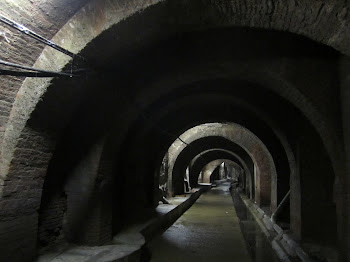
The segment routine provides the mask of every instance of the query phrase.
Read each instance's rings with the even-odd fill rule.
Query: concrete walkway
[[[157,237],[149,243],[149,247],[152,254],[151,262],[184,262],[189,261],[193,262],[200,261],[218,261],[222,262],[229,261],[246,262],[251,261],[243,236],[240,229],[239,220],[236,214],[231,196],[228,190],[229,184],[212,189],[203,194],[191,208],[172,226],[162,235]]]

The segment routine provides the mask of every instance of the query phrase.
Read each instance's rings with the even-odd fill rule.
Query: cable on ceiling
[[[83,73],[87,71],[83,69],[66,72],[58,72],[39,69],[34,68],[1,60],[0,61],[0,65],[1,65],[12,68],[21,69],[19,70],[13,70],[0,68],[0,75],[20,76],[31,77],[59,77],[64,76],[68,77],[79,76]]]
[[[69,72],[58,72],[39,69],[34,68],[22,65],[0,60],[0,65],[5,65],[3,66],[19,69],[23,69],[28,71],[18,71],[3,69],[0,68],[0,74],[2,75],[23,76],[31,76],[46,77],[65,76],[69,76],[71,77],[76,76],[82,72],[85,72],[85,70],[76,70]]]
[[[29,71],[16,71],[12,70],[0,69],[0,75],[18,76],[29,77],[62,77],[62,76],[67,77],[71,77],[80,76],[78,75],[73,73],[55,72],[45,72],[35,71],[37,72]]]
[[[5,17],[1,15],[0,16],[0,22],[1,22],[19,31],[24,34],[29,36],[34,39],[44,44],[49,46],[54,49],[59,51],[73,58],[79,58],[83,60],[85,60],[84,58],[71,52],[64,48],[41,36],[33,31],[22,25]]]

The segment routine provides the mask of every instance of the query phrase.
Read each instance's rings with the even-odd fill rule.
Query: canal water
[[[273,252],[271,246],[266,240],[258,225],[254,221],[254,219],[250,216],[240,198],[234,195],[232,199],[229,189],[230,184],[226,183],[216,187],[203,194],[191,208],[183,215],[165,232],[161,235],[153,239],[148,245],[151,257],[150,261],[155,262],[183,262],[187,261],[196,262],[214,261],[227,262],[225,261],[250,262],[279,261]]]
[[[245,240],[247,249],[251,257],[253,262],[263,262],[267,261],[276,262],[280,261],[275,253],[272,248],[270,243],[267,240],[259,225],[255,221],[255,220],[240,197],[237,191],[232,191],[232,198],[237,215],[240,221],[240,227]]]

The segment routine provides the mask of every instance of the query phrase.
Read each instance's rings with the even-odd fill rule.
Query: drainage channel
[[[230,184],[224,183],[201,195],[195,204],[184,214],[163,234],[155,238],[147,245],[151,256],[150,262],[178,262],[189,261],[193,262],[202,261],[218,261],[222,262],[229,261],[249,262],[258,261],[279,261],[260,229],[252,217],[250,217],[243,203],[236,203],[233,205],[232,198],[229,190]]]
[[[254,218],[249,211],[236,191],[232,190],[232,198],[237,215],[240,221],[240,227],[245,240],[248,251],[252,257],[252,261],[257,262],[263,262],[267,261],[272,262],[279,262],[279,259],[273,250],[265,235],[262,231],[260,226],[256,222]]]

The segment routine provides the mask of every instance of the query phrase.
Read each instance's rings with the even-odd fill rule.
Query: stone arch
[[[214,159],[219,154],[228,158],[230,158],[233,156],[229,152],[233,152],[234,156],[240,159],[242,163],[246,164],[247,169],[254,179],[255,169],[254,163],[249,155],[243,148],[236,144],[222,137],[213,136],[206,137],[200,138],[190,144],[192,146],[188,146],[183,149],[176,162],[179,163],[172,169],[174,174],[172,179],[171,174],[167,176],[169,187],[169,191],[168,193],[171,197],[174,192],[172,189],[172,180],[176,180],[178,184],[182,184],[182,176],[185,171],[184,171],[187,166],[190,166],[192,161],[198,154],[206,152],[208,150],[219,148],[224,151],[215,152]],[[174,162],[172,158],[174,151],[170,149],[168,152],[168,172],[170,172],[169,167],[174,165]],[[255,187],[250,189],[254,192]],[[195,181],[198,178],[194,178]],[[199,170],[197,174],[199,174]]]
[[[184,168],[188,166],[190,167],[190,175],[191,187],[196,187],[199,173],[205,162],[199,161],[194,161],[198,156],[197,160],[201,159],[198,155],[209,153],[212,151],[219,150],[219,152],[214,152],[214,154],[209,156],[205,156],[205,160],[214,159],[220,155],[220,158],[225,157],[229,159],[234,157],[236,161],[240,163],[244,168],[246,175],[247,183],[246,191],[247,195],[254,199],[255,194],[254,179],[254,175],[255,171],[253,162],[249,155],[241,148],[235,144],[231,143],[227,140],[223,138],[219,137],[204,137],[206,138],[201,138],[192,143],[192,147],[183,150],[189,150],[186,155],[185,161],[181,161],[182,165],[179,165],[179,173],[184,172]],[[164,175],[166,176],[162,178],[163,183],[170,180],[168,172],[170,161],[169,156],[171,152],[167,151],[164,158],[162,162]],[[201,167],[193,169],[193,164],[196,162]],[[166,190],[171,197],[172,193],[170,188],[170,192]],[[164,187],[168,190],[168,185],[163,185],[163,189]],[[165,159],[166,163],[163,162]]]
[[[194,158],[191,162],[190,167],[190,181],[192,187],[196,186],[198,179],[199,174],[203,168],[209,161],[213,161],[218,158],[225,158],[237,163],[244,171],[246,177],[246,181],[244,181],[243,188],[245,189],[248,196],[253,196],[254,185],[251,182],[254,175],[254,167],[252,164],[249,168],[247,163],[237,154],[229,150],[219,148],[213,149],[205,150]]]
[[[212,124],[204,124],[188,130],[180,136],[181,140],[176,140],[170,148],[170,152],[172,152],[169,168],[169,174],[173,175],[173,171],[176,167],[178,157],[181,156],[181,153],[186,146],[186,144],[190,144],[194,141],[202,137],[213,136],[220,136],[225,138],[230,141],[239,145],[249,154],[253,161],[256,168],[256,172],[255,176],[256,182],[256,190],[255,201],[260,205],[270,205],[272,211],[277,207],[277,193],[276,184],[277,176],[273,160],[266,147],[256,136],[246,129],[241,126],[232,123],[228,124],[210,123]],[[186,141],[185,145],[182,141]],[[169,181],[173,179],[172,176]]]
[[[202,170],[201,173],[203,173],[203,183],[210,183],[210,177],[213,172],[217,167],[223,163],[227,164],[228,163],[238,169],[242,170],[241,166],[235,162],[231,160],[227,159],[218,159],[210,162],[205,165]]]
[[[53,86],[51,80],[39,80],[27,79],[23,84],[12,110],[9,122],[6,128],[3,143],[1,159],[2,165],[2,179],[11,177],[11,174],[18,174],[23,167],[22,165],[17,168],[10,164],[20,160],[21,155],[25,154],[28,149],[35,148],[38,141],[28,141],[28,139],[33,140],[32,137],[37,137],[42,147],[38,147],[40,158],[32,160],[39,162],[39,166],[29,171],[36,177],[41,176],[46,173],[47,164],[52,154],[56,141],[54,136],[43,134],[38,130],[32,130],[25,127],[31,114],[37,103],[46,91],[49,86]],[[339,152],[334,154],[329,153],[335,162],[341,162],[339,151],[341,147],[335,146],[340,144],[337,137],[332,136],[333,132],[323,125],[322,117],[306,100],[303,95],[298,91],[293,89],[294,87],[292,83],[286,83],[274,75],[264,72],[258,72],[256,78],[265,86],[272,89],[286,98],[294,104],[311,119],[319,132],[325,144],[328,144],[329,152]],[[36,65],[46,67],[46,62],[50,63],[54,60],[55,69],[64,68],[64,65],[69,65],[69,60],[59,57],[55,54],[45,49],[42,56],[38,60]],[[7,184],[0,188],[0,193],[6,191]],[[335,143],[330,142],[326,137],[334,137]],[[69,30],[70,25],[68,23],[64,30]],[[88,45],[83,52],[88,52]],[[61,67],[56,64],[61,63],[64,60]],[[38,202],[32,206],[38,206]],[[27,212],[33,214],[33,210]],[[281,87],[277,91],[277,86]],[[50,59],[50,56],[55,58]],[[340,173],[337,167],[338,173]]]
[[[296,5],[294,1],[290,1],[282,5],[273,2],[269,5],[261,3],[260,8],[253,8],[249,2],[246,9],[240,9],[240,15],[236,16],[235,2],[205,3],[193,1],[189,4],[185,3],[177,4],[173,1],[144,1],[140,0],[135,2],[123,2],[91,1],[79,11],[57,32],[51,41],[63,43],[63,47],[68,48],[73,52],[78,53],[86,52],[91,45],[87,44],[99,37],[104,41],[107,34],[111,32],[110,38],[114,38],[113,34],[116,26],[122,21],[135,14],[142,11],[141,15],[158,11],[157,8],[164,8],[165,14],[170,6],[176,10],[197,8],[202,5],[201,13],[196,17],[192,15],[197,13],[194,11],[191,16],[185,16],[189,13],[184,11],[185,19],[174,19],[178,22],[183,21],[187,24],[201,24],[204,18],[208,27],[219,26],[242,26],[287,31],[307,36],[312,39],[334,47],[346,54],[350,53],[347,46],[340,43],[348,43],[348,34],[340,34],[346,30],[347,12],[347,7],[335,2],[322,5],[315,0],[313,6],[309,3]],[[51,84],[51,80],[26,79],[19,92],[16,100],[5,132],[2,153],[2,179],[6,178],[18,140],[30,115],[38,102]],[[43,52],[34,65],[43,68],[61,70],[72,61],[68,58],[45,47]],[[318,125],[319,119],[317,112],[312,112],[307,114],[321,133],[327,132],[325,137],[332,137],[331,132]],[[315,22],[308,23],[301,27],[299,21],[302,17],[307,17]],[[294,103],[304,103],[299,97],[296,93]],[[324,24],[335,29],[324,32]],[[308,106],[304,106],[302,111],[309,111]],[[325,20],[319,20],[319,13],[323,13],[322,18]],[[309,15],[297,16],[295,12]],[[272,16],[280,13],[287,14],[282,16]],[[249,11],[249,15],[244,19],[244,14]],[[152,5],[156,8],[148,8]],[[285,5],[290,7],[284,9]],[[78,43],[75,39],[79,39]],[[101,55],[100,51],[97,55]]]
[[[201,171],[202,181],[200,182],[205,183],[211,183],[211,176],[213,173],[213,171],[217,169],[224,161],[223,159],[216,159],[218,160],[214,160],[206,164]]]
[[[288,141],[288,137],[280,128],[275,119],[271,119],[268,113],[263,112],[263,108],[256,107],[236,96],[233,98],[233,94],[219,93],[216,88],[215,94],[211,93],[206,94],[207,90],[202,91],[198,94],[190,94],[191,85],[183,87],[186,92],[186,96],[182,99],[180,90],[174,90],[176,100],[174,101],[166,96],[158,99],[160,101],[166,101],[165,105],[159,102],[152,106],[155,112],[148,110],[144,113],[147,117],[142,116],[141,121],[144,126],[142,132],[151,134],[158,133],[161,135],[173,134],[171,139],[176,138],[175,133],[171,128],[175,123],[187,127],[186,119],[192,120],[196,118],[196,122],[203,123],[215,119],[219,122],[236,122],[252,131],[257,136],[262,140],[269,149],[273,158],[279,158],[275,165],[280,164],[282,156],[285,156],[285,170],[277,169],[278,174],[281,174],[278,180],[279,185],[284,182],[284,190],[278,191],[278,201],[280,201],[289,190],[289,174],[293,183],[298,184],[299,178],[296,177],[295,161],[294,154]],[[214,81],[208,84],[200,82],[192,84],[203,88],[207,85],[212,86],[225,86],[229,84],[224,81]],[[274,150],[270,143],[269,143],[272,139],[281,145],[279,151]],[[210,113],[214,107],[220,113],[220,117],[214,117]],[[174,121],[167,121],[175,118],[177,114],[181,113],[185,114],[180,120]],[[238,86],[239,82],[232,82],[231,86]],[[202,113],[200,114],[196,113],[199,109]],[[135,127],[141,124],[138,121]],[[182,131],[176,131],[180,135]],[[268,133],[263,131],[269,130]],[[151,121],[147,121],[151,117]],[[226,113],[227,108],[230,108]]]
[[[28,178],[38,178],[36,188],[42,188],[42,178],[45,176],[48,162],[51,157],[57,138],[53,136],[44,134],[38,130],[32,130],[25,127],[35,106],[51,84],[51,79],[43,80],[26,79],[19,91],[6,128],[2,148],[1,160],[2,166],[0,178],[1,184],[0,193],[2,197],[11,195],[10,190],[13,185],[7,180],[15,175],[24,175],[22,170],[27,170],[31,174]],[[325,8],[314,1],[314,5],[306,4],[295,5],[293,0],[284,5],[278,5],[272,6],[261,4],[261,9],[250,9],[263,11],[256,11],[252,14],[250,19],[243,19],[243,16],[235,16],[236,12],[231,7],[231,3],[221,3],[215,7],[217,13],[211,18],[220,17],[224,14],[228,16],[223,19],[221,25],[226,26],[232,25],[239,26],[256,26],[256,21],[262,21],[259,27],[266,28],[280,29],[306,35],[316,40],[332,45],[348,54],[344,47],[341,43],[348,42],[348,34],[340,33],[346,30],[347,8],[337,3],[328,3]],[[107,33],[107,29],[129,16],[147,7],[160,1],[147,2],[143,1],[110,2],[104,1],[92,1],[72,18],[56,35],[52,40],[56,42],[66,39],[64,46],[75,52],[79,53],[88,49],[87,44],[95,37],[103,32]],[[68,58],[45,49],[34,65],[48,69],[61,70],[72,61]],[[33,190],[28,190],[23,193],[24,198],[36,199],[29,203],[11,203],[32,220],[36,219],[34,213],[38,206],[38,193]],[[332,131],[323,126],[322,118],[313,115],[314,109],[307,115],[313,119],[326,144],[333,144],[326,139],[332,136]],[[323,13],[323,22],[298,23],[303,19],[293,13],[297,11],[303,14],[306,10],[311,11],[311,17],[319,22],[319,13]],[[273,14],[283,13],[285,6],[290,6],[286,10],[285,23],[281,23],[273,19]],[[21,157],[28,155],[33,149],[37,155],[31,159],[33,164],[28,169],[27,160],[22,162]],[[325,23],[335,29],[328,32],[323,31]],[[73,43],[75,36],[82,40],[78,45]],[[336,149],[340,141],[336,140],[332,149]],[[330,156],[337,160],[338,154],[333,155],[331,151]],[[205,16],[210,21],[210,13]],[[198,7],[199,2],[195,2],[194,6]],[[305,111],[309,110],[305,102]],[[83,26],[82,21],[88,23]],[[101,17],[98,13],[105,14]],[[192,16],[187,19],[194,19]],[[81,30],[84,26],[86,30]],[[321,12],[313,12],[316,10]],[[293,21],[293,23],[286,22]]]

